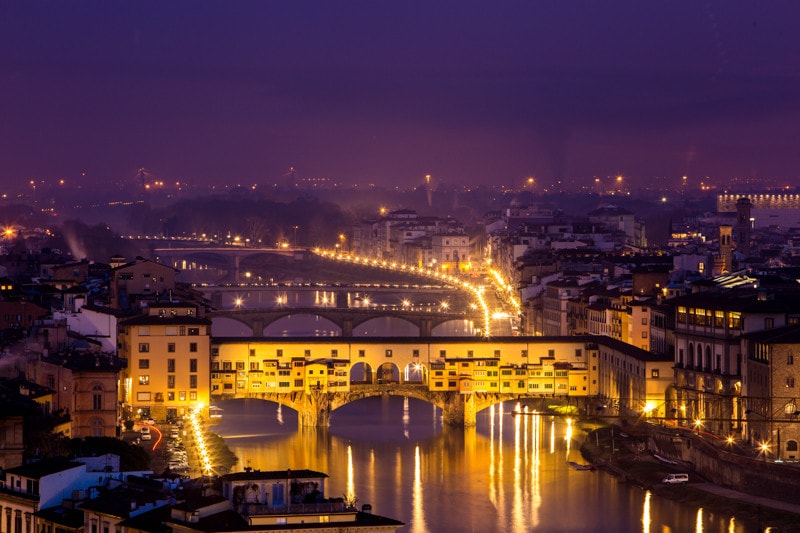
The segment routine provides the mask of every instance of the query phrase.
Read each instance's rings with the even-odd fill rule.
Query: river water
[[[220,403],[225,413],[216,429],[239,459],[236,472],[248,467],[263,470],[310,469],[327,473],[326,497],[356,497],[358,506],[371,503],[374,513],[404,521],[405,525],[400,531],[412,533],[513,532],[743,532],[756,531],[758,525],[659,497],[601,471],[582,471],[569,468],[568,461],[582,462],[578,447],[586,435],[581,428],[555,416],[510,416],[512,405],[497,406],[479,413],[477,427],[470,430],[442,427],[440,410],[422,401],[389,396],[360,400],[332,412],[330,429],[298,428],[296,412],[261,400],[233,400]]]

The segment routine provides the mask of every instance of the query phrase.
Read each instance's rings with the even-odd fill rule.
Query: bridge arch
[[[412,321],[403,316],[387,316],[374,317],[360,322],[353,327],[353,336],[375,336],[379,334],[384,335],[381,331],[392,331],[391,336],[410,337],[416,337],[420,336],[420,327]]]
[[[437,337],[462,336],[472,336],[476,334],[473,320],[466,318],[452,318],[452,319],[444,321],[432,327],[431,336]]]
[[[287,336],[290,330],[294,336],[342,336],[342,331],[341,327],[329,319],[318,314],[302,312],[303,313],[288,313],[273,321],[263,326],[262,330],[256,333],[261,336],[276,337],[282,337]]]

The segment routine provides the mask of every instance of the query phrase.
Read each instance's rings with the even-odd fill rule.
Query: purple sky
[[[139,166],[164,179],[208,183],[270,183],[295,166],[299,177],[327,177],[349,183],[420,183],[426,173],[443,183],[520,183],[531,174],[540,183],[571,177],[587,182],[594,176],[621,174],[642,180],[651,176],[773,177],[800,185],[800,1],[574,1],[568,0],[480,1],[240,1],[51,2],[14,0],[0,3],[0,184],[33,178],[102,181],[134,179]]]

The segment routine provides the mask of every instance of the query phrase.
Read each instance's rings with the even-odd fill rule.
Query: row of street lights
[[[470,292],[477,301],[475,309],[480,307],[483,312],[484,318],[483,336],[490,337],[490,313],[484,297],[484,288],[462,279],[455,275],[449,274],[431,269],[392,261],[381,260],[341,253],[335,251],[322,250],[318,248],[313,251],[322,257],[351,263],[357,265],[389,270],[404,273],[409,273],[425,277],[432,280],[441,281],[452,284],[461,289]],[[443,308],[447,310],[446,302],[442,303]]]

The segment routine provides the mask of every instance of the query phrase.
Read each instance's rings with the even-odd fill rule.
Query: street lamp
[[[294,247],[297,248],[297,232],[299,228],[299,226],[295,225],[291,227],[294,231]]]

